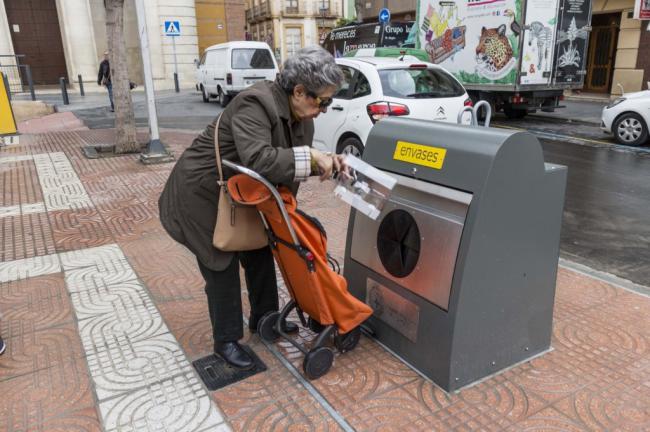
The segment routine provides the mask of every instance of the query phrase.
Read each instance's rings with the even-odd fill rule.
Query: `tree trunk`
[[[365,0],[355,0],[356,21],[357,22],[362,22],[363,20],[364,11],[365,7]]]
[[[134,113],[130,90],[130,84],[127,66],[126,51],[124,36],[124,0],[105,0],[107,16],[106,20],[109,55],[115,110],[115,124],[116,132],[115,153],[122,153],[139,152],[140,148],[136,138],[136,129]]]

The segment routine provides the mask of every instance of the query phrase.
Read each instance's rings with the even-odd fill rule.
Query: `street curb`
[[[604,271],[594,269],[588,266],[566,258],[560,257],[559,260],[559,266],[566,268],[604,282],[633,293],[641,295],[650,299],[650,287],[645,286]]]
[[[570,118],[558,118],[554,117],[535,114],[530,114],[527,116],[537,119],[542,119],[547,121],[549,120],[554,121],[560,123],[570,123],[583,125],[590,126],[595,126],[600,127],[600,122],[597,122],[580,119]]]

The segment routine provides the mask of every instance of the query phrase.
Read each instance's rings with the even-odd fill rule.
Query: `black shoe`
[[[254,362],[250,355],[247,353],[239,343],[235,341],[236,342],[219,342],[215,343],[215,353],[222,357],[226,362],[235,368],[243,370],[247,370],[254,367]]]
[[[6,348],[6,345],[1,336],[0,339],[0,355],[1,355],[5,352]]]

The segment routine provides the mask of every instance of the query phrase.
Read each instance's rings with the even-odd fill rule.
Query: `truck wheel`
[[[616,141],[621,144],[632,146],[638,146],[644,144],[648,139],[648,129],[643,119],[637,113],[624,113],[616,119],[612,128]]]
[[[209,103],[209,99],[210,99],[209,95],[203,86],[202,84],[200,88],[202,93],[202,98],[203,102],[208,103]]]
[[[230,97],[224,93],[221,89],[219,89],[218,98],[220,105],[224,108],[226,107],[230,100]]]
[[[337,147],[337,154],[351,154],[356,157],[360,158],[363,153],[363,145],[359,139],[355,137],[348,137],[339,143]]]
[[[504,112],[504,113],[508,119],[520,119],[524,118],[527,114],[526,110],[521,110],[512,108],[512,106],[508,104],[505,104],[503,108]]]

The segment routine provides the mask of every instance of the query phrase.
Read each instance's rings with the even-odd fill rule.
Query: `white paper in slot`
[[[374,220],[378,217],[385,203],[388,199],[396,183],[395,178],[351,155],[347,155],[343,161],[349,169],[349,174],[340,173],[336,176],[335,180],[337,184],[334,190],[334,195],[350,205],[357,210]]]

